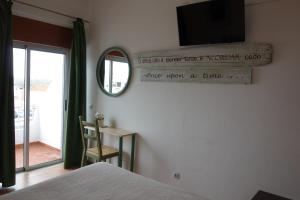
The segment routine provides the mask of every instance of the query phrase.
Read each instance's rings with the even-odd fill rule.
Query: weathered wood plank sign
[[[170,69],[158,69],[142,68],[140,74],[141,81],[150,81],[171,82],[189,82],[212,83],[224,83],[247,84],[251,84],[252,76],[252,72],[251,67],[231,67],[221,68],[207,67],[205,68],[190,68],[182,69],[184,68]]]
[[[134,55],[134,65],[141,68],[148,67],[171,67],[210,66],[258,66],[270,64],[272,61],[272,54],[273,50],[272,45],[268,44],[258,43],[259,44],[253,43],[255,44],[240,43],[242,44],[235,44],[217,45],[207,46],[196,48],[188,48],[176,50],[170,50],[147,52],[138,53]]]

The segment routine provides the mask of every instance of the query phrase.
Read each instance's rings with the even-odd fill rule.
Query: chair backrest
[[[85,121],[84,121],[82,116],[79,116],[80,129],[82,141],[83,147],[85,150],[87,147],[87,138],[85,137],[88,133],[88,131],[84,128],[87,126],[95,127],[93,126],[96,126],[92,123]]]
[[[97,144],[99,156],[99,159],[103,158],[102,157],[102,135],[99,130],[99,121],[97,118],[95,121],[95,131],[97,139]]]
[[[82,142],[84,150],[88,149],[87,144],[88,139],[94,139],[96,142],[97,150],[98,148],[99,159],[101,159],[102,155],[102,135],[99,130],[99,120],[97,120],[96,118],[95,123],[91,123],[86,121],[84,121],[82,116],[79,116],[80,129],[81,131]],[[88,137],[88,132],[85,128],[86,126],[95,127],[95,137],[89,136]]]

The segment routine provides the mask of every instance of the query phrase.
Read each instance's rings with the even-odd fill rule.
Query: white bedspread
[[[47,181],[0,197],[0,200],[203,200],[205,199],[196,195],[184,192],[183,190],[166,185],[130,172],[126,170],[104,163],[98,163],[74,171],[62,176]]]

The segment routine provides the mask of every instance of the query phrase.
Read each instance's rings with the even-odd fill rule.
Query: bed
[[[16,191],[0,197],[0,200],[205,200],[205,199],[193,194],[185,192],[183,190],[155,181],[130,172],[121,168],[105,163],[97,163],[71,172],[67,174],[32,186],[21,190]]]

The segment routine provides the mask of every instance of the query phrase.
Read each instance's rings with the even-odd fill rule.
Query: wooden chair
[[[102,135],[99,131],[99,120],[95,119],[95,123],[91,123],[84,121],[83,122],[82,116],[79,116],[79,120],[81,132],[83,147],[82,158],[81,163],[81,167],[85,166],[87,161],[87,158],[91,158],[96,160],[96,162],[105,161],[110,158],[114,157],[119,156],[119,150],[102,144],[103,133]],[[89,134],[87,129],[84,128],[87,126],[95,127],[95,133],[93,134]],[[96,141],[95,142],[95,147],[88,147],[88,140]]]

